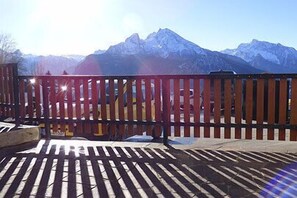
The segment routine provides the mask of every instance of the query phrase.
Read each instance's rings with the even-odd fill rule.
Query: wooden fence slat
[[[84,79],[83,82],[83,104],[84,108],[83,113],[84,111],[83,115],[86,120],[88,120],[90,116],[90,112],[89,99],[89,87],[88,89],[89,84],[87,79]]]
[[[279,124],[283,125],[286,124],[287,112],[287,79],[280,79],[279,92]],[[285,129],[279,129],[279,140],[285,140]]]
[[[204,122],[205,124],[209,124],[210,122],[210,91],[210,79],[205,79],[204,82],[203,102],[204,106]],[[210,136],[210,127],[206,126],[204,128],[204,137],[209,138]]]
[[[105,79],[100,79],[100,103],[101,107],[100,109],[101,119],[106,121],[107,119],[107,113],[106,96],[106,86]],[[104,122],[102,125],[102,134],[99,135],[106,135],[107,133],[107,126]]]
[[[232,86],[231,79],[225,79],[224,82],[224,121],[226,125],[231,124],[231,116],[232,104],[232,100],[234,101],[233,89]],[[224,138],[226,139],[230,139],[231,137],[231,127],[227,126],[226,126],[224,130]]]
[[[9,66],[7,67],[8,71],[8,79],[7,77],[8,81],[8,100],[10,105],[13,105],[14,101],[13,103],[13,97],[14,99],[13,95],[14,91],[13,93],[13,67],[11,66]],[[14,117],[14,110],[13,106],[10,106],[8,113],[9,113],[9,117]]]
[[[275,79],[269,79],[268,82],[268,124],[272,125],[273,124],[275,123],[275,90]],[[269,128],[268,131],[268,140],[274,140],[274,128]]]
[[[57,109],[56,102],[57,104],[56,95],[56,81],[54,77],[50,82],[50,100],[51,110],[51,114],[50,114],[52,119],[53,119],[57,118],[58,114],[57,116]],[[53,122],[53,132],[57,132],[58,131],[58,127],[57,122]]]
[[[26,109],[25,104],[25,83],[23,78],[22,80],[20,80],[19,88],[20,92],[20,116],[22,120],[23,118],[24,120],[26,111],[25,107]]]
[[[80,82],[78,79],[74,81],[74,85],[75,99],[75,116],[77,119],[78,120],[82,119],[81,118],[81,103],[80,98],[81,100],[80,86]]]
[[[238,124],[242,124],[242,100],[243,98],[242,93],[243,95],[242,86],[242,79],[236,79],[235,82],[235,115],[235,123]],[[241,139],[241,127],[235,127],[235,139]]]
[[[36,81],[34,85],[35,95],[35,101],[36,111],[36,115],[34,115],[38,118],[42,117],[41,116],[41,104],[42,106],[41,97],[42,99],[41,94],[41,86],[40,79],[36,79]]]
[[[11,91],[10,90],[9,75],[9,67],[7,67],[9,66],[5,67],[5,76],[6,74],[5,81],[5,86],[6,88],[5,91],[6,89],[5,94],[5,98],[6,104],[10,104],[10,95]],[[11,107],[7,107],[5,113],[6,113],[6,117],[10,117],[11,116],[10,112],[11,114]]]
[[[64,80],[60,80],[62,79],[58,80],[58,95],[57,93],[58,100],[60,121],[59,123],[60,127],[60,131],[66,136],[66,132],[65,128],[66,130],[65,122],[61,121],[64,120],[65,120],[65,100],[64,102],[65,96],[65,90],[62,89],[62,88],[64,85]]]
[[[85,120],[90,120],[90,96],[91,96],[89,92],[89,85],[91,88],[91,83],[89,83],[89,79],[84,79],[83,82],[83,100],[84,112],[83,116]],[[83,133],[90,134],[91,134],[91,124],[88,122],[84,122],[84,126]]]
[[[92,118],[94,121],[99,119],[98,107],[99,97],[97,84],[99,86],[97,83],[97,80],[94,78],[92,78],[90,84],[91,82],[91,88],[90,92],[91,96],[91,100],[92,112],[90,112],[91,116],[91,120]],[[98,123],[95,122],[91,124],[91,133],[94,134],[98,134],[99,132],[99,127]]]
[[[291,97],[290,110],[291,108],[290,123],[292,125],[297,125],[297,79],[295,78],[292,79],[291,90]],[[295,129],[291,129],[290,132],[290,141],[297,141],[297,130]]]
[[[73,110],[73,106],[74,100],[73,96],[74,92],[73,94],[74,89],[72,79],[69,79],[67,82],[67,116],[69,120],[72,120],[74,115]]]
[[[190,126],[186,124],[190,124],[190,79],[184,79],[184,110],[184,121],[186,125],[184,128],[184,136],[186,137],[190,137]]]
[[[263,124],[264,112],[264,79],[257,79],[257,102],[256,111],[257,109],[256,116],[257,124]],[[259,140],[263,140],[263,128],[259,128],[258,126],[256,134],[256,139]]]
[[[201,97],[200,90],[200,79],[194,79],[194,120],[195,124],[200,124],[200,109]],[[195,125],[194,130],[194,137],[200,137],[200,126]]]
[[[0,104],[4,104],[4,83],[3,83],[4,81],[3,76],[4,78],[3,71],[3,66],[1,66],[0,69]],[[0,115],[1,117],[4,116],[4,107],[2,106],[0,106]]]
[[[154,80],[155,86],[155,117],[155,121],[157,122],[161,122],[161,82],[159,78],[155,78]],[[153,135],[154,138],[162,136],[161,135],[162,127],[160,125],[156,125],[155,128]]]
[[[133,101],[132,84],[132,80],[130,79],[128,79],[127,84],[127,103],[128,117],[128,121],[133,121]],[[128,124],[128,134],[130,135],[134,135],[133,126],[133,124]]]
[[[146,121],[151,122],[152,120],[152,109],[151,111],[152,105],[152,93],[151,80],[149,79],[145,79],[145,105],[146,117]],[[151,135],[152,133],[152,127],[151,125],[147,125],[146,128],[147,135]]]
[[[68,79],[67,82],[67,88],[66,92],[67,102],[67,112],[64,113],[68,114],[65,116],[69,119],[67,120],[73,120],[74,116],[74,112],[72,111],[74,111],[73,106],[74,102],[73,93],[74,95],[73,79]],[[70,133],[69,132],[69,136],[71,133],[73,136],[74,129],[74,125],[73,123],[69,123],[69,124],[68,128]]]
[[[162,79],[162,107],[163,107],[162,111],[163,115],[162,114],[163,126],[163,143],[166,144],[168,143],[168,136],[171,136],[170,113],[170,79]]]
[[[142,79],[137,79],[135,85],[136,83],[136,105],[137,121],[143,121],[143,116],[142,114],[144,106],[143,105],[143,101],[142,84]],[[141,134],[143,131],[143,126],[141,125],[137,125],[137,134]]]
[[[220,124],[221,108],[221,79],[214,79],[213,91],[214,101],[214,123],[216,124]],[[220,127],[214,127],[214,138],[220,138]]]
[[[174,91],[173,98],[173,104],[174,118],[174,122],[179,123],[181,119],[180,118],[180,79],[174,79],[174,88],[173,93]],[[180,130],[181,130],[180,126],[176,125],[175,127],[174,125],[174,136],[176,137],[180,137]]]
[[[253,86],[254,80],[252,79],[247,79],[246,82],[246,89],[245,108],[246,116],[245,114],[246,120],[246,122],[248,125],[252,124],[253,112],[253,107],[254,103],[253,98]],[[249,126],[246,128],[246,132],[245,137],[247,139],[252,139],[252,128]]]
[[[33,118],[33,110],[34,112],[33,108],[34,110],[33,101],[33,87],[34,85],[29,81],[27,85],[28,102],[28,112],[29,118]]]
[[[124,92],[123,87],[124,89],[124,84],[122,79],[119,79],[118,82],[118,108],[119,120],[121,121],[125,121],[125,116],[124,109],[125,111],[124,107],[125,109],[124,100]],[[120,124],[119,127],[119,132],[122,137],[125,137],[125,124]]]
[[[110,110],[109,113],[110,121],[115,121],[115,88],[114,79],[109,79],[109,109]],[[117,133],[116,135],[116,125],[111,123],[109,126],[109,131],[110,129],[109,133],[114,137],[116,137]]]

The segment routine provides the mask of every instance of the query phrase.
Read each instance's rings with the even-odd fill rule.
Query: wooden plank
[[[137,79],[135,85],[136,83],[136,109],[137,117],[137,121],[142,122],[143,120],[142,111],[143,113],[143,103],[142,105],[144,98],[143,100],[142,85],[142,79]],[[141,125],[137,125],[137,134],[141,134],[143,131],[143,126]]]
[[[50,114],[52,119],[56,119],[57,117],[57,110],[56,101],[57,103],[56,96],[56,91],[55,78],[51,78],[50,81],[50,100],[51,110],[51,114]],[[53,131],[56,132],[58,131],[58,126],[56,122],[54,123],[53,124]]]
[[[253,112],[253,79],[247,79],[246,82],[246,97],[245,101],[246,107],[245,109],[246,113],[246,122],[248,125],[252,124]],[[252,139],[252,129],[249,125],[246,129],[245,139]]]
[[[106,98],[106,86],[105,79],[100,79],[100,103],[101,107],[100,108],[101,118],[103,121],[107,121],[107,115]],[[102,131],[103,135],[106,135],[107,133],[107,126],[104,122],[102,125]]]
[[[194,79],[194,120],[195,124],[199,124],[200,124],[200,105],[201,101],[200,86],[200,79]],[[194,130],[194,137],[200,137],[200,126],[196,125],[195,125]]]
[[[290,110],[291,108],[290,123],[291,125],[296,126],[297,124],[297,79],[295,78],[292,79],[291,90],[291,95],[292,93],[291,100],[291,104]],[[291,129],[290,132],[290,141],[297,141],[297,130],[295,129]]]
[[[235,103],[235,123],[239,125],[242,124],[242,93],[243,95],[242,88],[242,79],[236,79],[235,82],[235,99],[234,97]],[[235,130],[235,139],[241,139],[241,127],[236,127]]]
[[[91,85],[92,107],[92,116],[93,120],[98,120],[99,118],[98,106],[99,98],[97,83],[97,81],[94,77],[91,81]],[[93,123],[92,126],[92,130],[91,130],[93,134],[97,134],[99,133],[98,129],[98,125],[97,123]]]
[[[73,80],[71,79],[70,78],[67,82],[67,93],[66,91],[67,97],[67,113],[66,111],[67,115],[66,115],[70,121],[71,120],[72,120],[74,115],[73,110],[73,104],[74,100],[73,95],[74,97],[73,93],[74,89],[73,84]]]
[[[125,117],[124,110],[125,107],[124,102],[124,92],[123,87],[124,89],[124,84],[122,79],[119,79],[118,82],[118,106],[119,112],[118,110],[119,116],[119,120],[121,121],[125,121]],[[119,127],[119,131],[121,136],[123,137],[125,134],[125,124],[120,124]]]
[[[41,86],[40,79],[36,79],[36,81],[34,85],[35,95],[35,99],[36,113],[36,117],[39,118],[41,117],[41,104],[42,106],[41,99]]]
[[[4,100],[5,104],[9,104],[9,89],[8,74],[8,69],[6,65],[4,68]],[[4,113],[5,117],[9,117],[9,113],[10,109],[9,107],[5,107],[5,109]]]
[[[234,100],[234,96],[232,92],[232,86],[231,79],[225,79],[224,82],[224,121],[226,125],[231,124],[231,116],[232,104],[232,100]],[[231,137],[231,127],[226,126],[224,130],[224,138],[226,139],[230,139]]]
[[[170,79],[162,79],[162,105],[163,109],[162,113],[163,113],[162,117],[163,123],[163,143],[166,144],[168,143],[168,136],[172,135],[171,134],[170,115],[171,114],[170,109]]]
[[[6,99],[7,88],[6,84],[7,86],[6,80],[7,76],[6,71],[6,66],[3,66],[1,71],[2,71],[2,72],[1,76],[4,78],[0,79],[3,81],[1,81],[2,87],[2,99],[1,103],[3,104],[7,104]],[[7,108],[5,107],[3,107],[2,110],[2,114],[5,118],[7,116],[6,112]]]
[[[23,78],[21,81],[20,79],[20,85],[19,83],[20,89],[19,89],[20,91],[20,115],[21,119],[24,119],[26,114],[25,98],[25,83]]]
[[[85,119],[85,120],[89,120],[90,116],[90,107],[89,98],[88,79],[84,79],[83,82],[83,100],[84,108],[83,113],[84,111],[83,115]]]
[[[184,79],[184,121],[186,125],[184,128],[184,136],[186,137],[190,137],[190,126],[187,126],[187,124],[190,124],[190,80],[188,79]]]
[[[282,125],[286,124],[287,112],[287,97],[288,99],[287,92],[287,79],[280,79],[279,96],[279,124]],[[285,140],[285,129],[279,129],[279,140]]]
[[[81,100],[80,102],[81,95],[80,84],[81,86],[80,80],[79,78],[75,78],[74,81],[74,85],[75,101],[75,117],[77,121],[76,126],[75,132],[74,136],[79,136],[82,132],[81,113]]]
[[[67,112],[64,112],[68,115],[66,115],[68,119],[69,120],[73,120],[74,116],[73,107],[74,102],[73,98],[74,94],[73,96],[74,92],[73,94],[74,89],[73,84],[73,79],[68,79],[67,84]],[[69,125],[69,132],[73,133],[74,131],[74,124],[72,123],[70,124]]]
[[[173,102],[174,118],[174,122],[176,123],[180,123],[181,119],[180,118],[180,79],[174,79],[174,91]],[[174,133],[175,137],[180,137],[180,130],[181,130],[179,125],[175,125],[177,126],[174,126]]]
[[[81,97],[80,90],[80,81],[77,77],[74,82],[74,86],[75,98],[75,118],[76,116],[77,120],[80,120],[81,118],[81,106],[80,95]]]
[[[11,69],[13,69],[10,65],[8,68],[7,66],[8,74],[7,78],[8,82],[8,102],[11,106],[13,103],[13,70]],[[8,113],[9,117],[13,117],[12,116],[14,117],[13,113],[14,109],[12,106],[10,107],[9,108]]]
[[[268,83],[268,124],[273,125],[275,122],[275,89],[275,79],[269,78]],[[274,140],[274,130],[273,128],[269,128],[268,131],[268,140]]]
[[[58,82],[58,93],[57,97],[58,97],[59,108],[60,124],[60,131],[64,133],[66,136],[65,117],[65,103],[64,105],[65,92],[62,88],[65,84],[63,79],[60,79]]]
[[[203,100],[204,108],[204,122],[205,124],[209,124],[210,122],[210,79],[205,79],[204,82]],[[210,127],[206,126],[204,128],[204,137],[209,138],[210,136]]]
[[[90,103],[89,98],[90,100],[89,86],[91,86],[91,84],[89,84],[89,80],[87,79],[83,79],[83,98],[84,113],[83,115],[85,120],[84,124],[84,128],[83,132],[89,134],[91,133],[91,123],[86,121],[90,120]]]
[[[4,78],[3,71],[3,67],[0,67],[0,104],[4,104],[4,83],[3,83],[4,81],[3,76]],[[2,106],[0,106],[0,116],[4,116],[4,107]]]
[[[130,79],[128,79],[127,84],[127,103],[128,117],[128,121],[133,121],[133,103],[132,86],[132,80]],[[130,135],[134,135],[133,128],[133,124],[128,124],[128,134]]]
[[[263,124],[264,112],[264,79],[257,79],[257,105],[256,110],[257,108],[256,117],[257,124]],[[256,137],[257,140],[263,140],[263,128],[257,128]]]
[[[159,78],[155,78],[154,80],[155,86],[155,117],[156,122],[161,122],[161,83]],[[154,132],[153,137],[159,137],[161,136],[162,128],[160,125],[157,125],[155,128]]]
[[[151,101],[152,103],[152,93],[151,80],[149,79],[145,79],[145,104],[146,116],[146,120],[147,122],[151,122],[152,120],[152,109],[151,111],[152,106]],[[151,125],[147,125],[146,130],[147,128],[147,135],[152,135],[152,127]]]
[[[115,90],[114,79],[109,79],[109,106],[110,112],[109,110],[110,115],[109,118],[110,116],[110,121],[114,121],[116,120],[115,117]],[[116,135],[116,125],[112,123],[111,122],[109,129],[111,134],[114,138]]]
[[[221,79],[214,79],[214,86],[212,91],[215,93],[213,93],[214,97],[214,123],[216,124],[220,124],[221,108]],[[220,138],[220,127],[214,127],[214,138]]]
[[[33,118],[33,111],[34,113],[33,107],[34,109],[33,102],[33,86],[34,86],[29,80],[27,87],[28,104],[28,114],[29,118]]]

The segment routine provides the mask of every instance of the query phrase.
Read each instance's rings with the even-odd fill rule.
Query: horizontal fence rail
[[[18,76],[19,117],[22,123],[38,124],[45,129],[47,135],[52,136],[73,137],[71,136],[101,137],[118,140],[135,135],[147,135],[155,137],[163,136],[166,142],[167,137],[190,137],[234,139],[280,140],[297,141],[297,74],[265,74],[247,75],[227,74],[223,75],[217,74],[210,75],[167,75],[145,76],[73,76],[69,75],[61,76]],[[0,99],[1,117],[14,117],[14,111],[9,106],[14,103],[12,83],[8,83],[14,79],[6,75],[9,69],[1,67],[1,82]]]

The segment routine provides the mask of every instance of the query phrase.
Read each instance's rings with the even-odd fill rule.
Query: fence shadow
[[[185,197],[223,197],[227,196],[236,197],[276,197],[283,196],[292,197],[297,194],[297,154],[290,154],[228,151],[192,149],[184,150],[152,148],[141,148],[133,147],[123,146],[119,147],[88,145],[79,144],[78,141],[67,141],[66,145],[53,144],[49,141],[45,141],[38,151],[30,150],[26,152],[10,153],[0,156],[0,197],[12,197],[16,196],[25,197],[99,197],[145,197],[155,197],[161,195],[168,197],[178,196]]]

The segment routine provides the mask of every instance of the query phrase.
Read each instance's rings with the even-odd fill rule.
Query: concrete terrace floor
[[[244,140],[182,139],[174,139],[169,142],[169,146],[165,146],[161,143],[154,143],[131,138],[128,142],[106,142],[78,140],[41,140],[35,145],[29,149],[22,148],[22,151],[17,152],[16,148],[0,149],[0,197],[129,197],[297,197],[297,142],[288,142]]]

